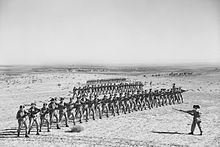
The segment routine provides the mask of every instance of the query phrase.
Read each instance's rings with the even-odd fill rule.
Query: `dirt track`
[[[80,146],[78,145],[85,146],[220,146],[220,76],[220,72],[215,73],[203,74],[202,75],[185,77],[174,77],[170,78],[166,77],[153,77],[149,76],[143,77],[142,75],[136,76],[126,76],[130,79],[136,79],[146,82],[145,88],[149,88],[149,81],[153,82],[152,88],[170,87],[173,82],[182,87],[189,90],[188,92],[184,93],[184,103],[176,105],[168,106],[130,113],[131,114],[122,114],[119,116],[107,118],[104,117],[102,120],[91,120],[87,123],[79,124],[84,127],[84,131],[77,133],[72,133],[66,132],[71,128],[72,124],[70,124],[70,128],[61,127],[63,128],[60,130],[52,129],[50,133],[42,132],[40,136],[36,136],[34,132],[30,136],[30,138],[16,138],[16,129],[17,123],[15,119],[15,115],[19,105],[26,103],[30,103],[34,101],[49,99],[50,96],[67,96],[73,85],[84,83],[87,79],[119,77],[121,76],[83,74],[56,73],[54,74],[36,74],[17,77],[9,80],[8,85],[4,82],[0,82],[0,100],[0,112],[1,116],[0,121],[0,142],[1,146]],[[192,118],[186,114],[175,111],[171,108],[174,107],[180,109],[191,109],[193,104],[197,104],[201,105],[202,117],[203,136],[196,135],[192,136],[187,134],[190,130]],[[30,82],[33,78],[38,79],[34,84]],[[198,127],[194,134],[199,134]],[[61,82],[61,86],[57,85]],[[14,82],[15,79],[18,83]]]

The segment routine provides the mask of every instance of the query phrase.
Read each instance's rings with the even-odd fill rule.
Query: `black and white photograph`
[[[0,0],[0,147],[7,147],[120,147],[220,147],[220,0]]]

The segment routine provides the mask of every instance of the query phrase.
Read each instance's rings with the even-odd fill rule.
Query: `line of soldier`
[[[76,88],[75,86],[73,89],[73,95],[82,95],[86,93],[101,93],[103,94],[109,92],[116,93],[117,91],[121,91],[126,89],[127,90],[132,90],[132,91],[136,89],[138,89],[142,90],[144,85],[142,84],[144,83],[138,82],[135,82],[131,83],[109,83],[97,85],[89,85],[81,87]]]
[[[85,83],[90,84],[94,84],[107,83],[119,83],[127,81],[126,80],[126,78],[115,78],[111,79],[101,79],[93,80],[89,80]]]
[[[111,113],[114,117],[117,114],[124,113],[124,114],[133,112],[134,111],[150,109],[157,107],[179,103],[183,103],[183,98],[181,93],[185,91],[180,88],[176,88],[174,84],[171,89],[164,89],[152,91],[152,89],[148,90],[141,90],[142,87],[130,90],[125,88],[124,91],[113,93],[109,93],[101,96],[96,93],[86,93],[82,94],[69,98],[69,102],[64,102],[65,98],[61,97],[59,102],[56,98],[51,98],[50,103],[44,103],[41,109],[36,108],[36,104],[32,103],[30,108],[26,111],[24,110],[24,106],[20,106],[20,109],[17,114],[18,124],[18,137],[20,134],[21,125],[24,124],[25,128],[25,135],[27,138],[31,130],[34,122],[36,124],[37,132],[37,136],[41,130],[43,123],[46,123],[48,132],[50,131],[51,127],[54,122],[54,117],[56,120],[55,122],[57,129],[60,129],[62,119],[64,116],[66,128],[70,119],[74,123],[72,124],[76,125],[76,119],[78,119],[81,124],[84,117],[87,122],[91,116],[94,121],[98,115],[100,120],[105,114],[107,118]],[[26,124],[27,117],[28,115],[29,121],[29,128]],[[40,114],[40,126],[38,120],[37,114]]]

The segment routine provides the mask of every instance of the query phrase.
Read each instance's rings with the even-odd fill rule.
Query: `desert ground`
[[[154,70],[149,69],[138,71],[132,69],[128,71],[118,70],[116,71],[112,69],[100,72],[98,70],[90,71],[76,71],[70,70],[66,71],[50,70],[45,70],[30,72],[30,70],[25,70],[21,71],[16,69],[10,70],[1,70],[0,76],[0,146],[42,146],[131,146],[196,146],[200,147],[207,146],[214,147],[220,146],[220,68],[215,67],[175,68],[164,67]],[[22,134],[20,138],[16,138],[16,134],[17,121],[15,117],[18,110],[19,105],[24,104],[29,104],[32,102],[37,102],[37,106],[41,108],[42,104],[38,102],[48,100],[52,97],[59,96],[71,97],[70,92],[74,86],[80,86],[85,84],[87,80],[96,79],[119,78],[124,77],[131,81],[142,81],[145,89],[170,88],[174,82],[178,86],[189,91],[183,93],[184,103],[180,104],[165,106],[149,110],[139,111],[128,114],[121,114],[118,116],[100,119],[85,121],[82,124],[76,123],[85,129],[78,133],[69,131],[73,125],[70,121],[70,127],[63,127],[59,130],[54,128],[48,134],[45,127],[38,137],[35,134],[35,128],[31,133],[30,138],[26,138]],[[192,117],[187,114],[173,110],[172,108],[187,110],[192,109],[193,104],[198,104],[201,106],[203,135],[200,137],[198,127],[195,131],[195,135],[189,135],[192,119]],[[171,71],[176,72],[189,71],[194,73],[192,75],[182,76],[167,76]],[[162,76],[151,76],[158,73]],[[152,85],[148,84],[152,81]]]

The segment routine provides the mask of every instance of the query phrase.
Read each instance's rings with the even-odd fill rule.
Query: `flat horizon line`
[[[72,64],[66,63],[60,63],[42,64],[12,64],[0,65],[0,67],[40,67],[57,66],[99,66],[103,67],[107,66],[112,67],[116,66],[117,67],[129,67],[127,66],[134,67],[157,67],[176,66],[174,67],[179,66],[220,66],[220,62],[210,62],[212,63],[204,62],[194,62],[190,63],[164,63],[162,64],[158,63],[146,64],[142,63],[138,64],[119,64],[109,64],[87,63],[78,63]]]

